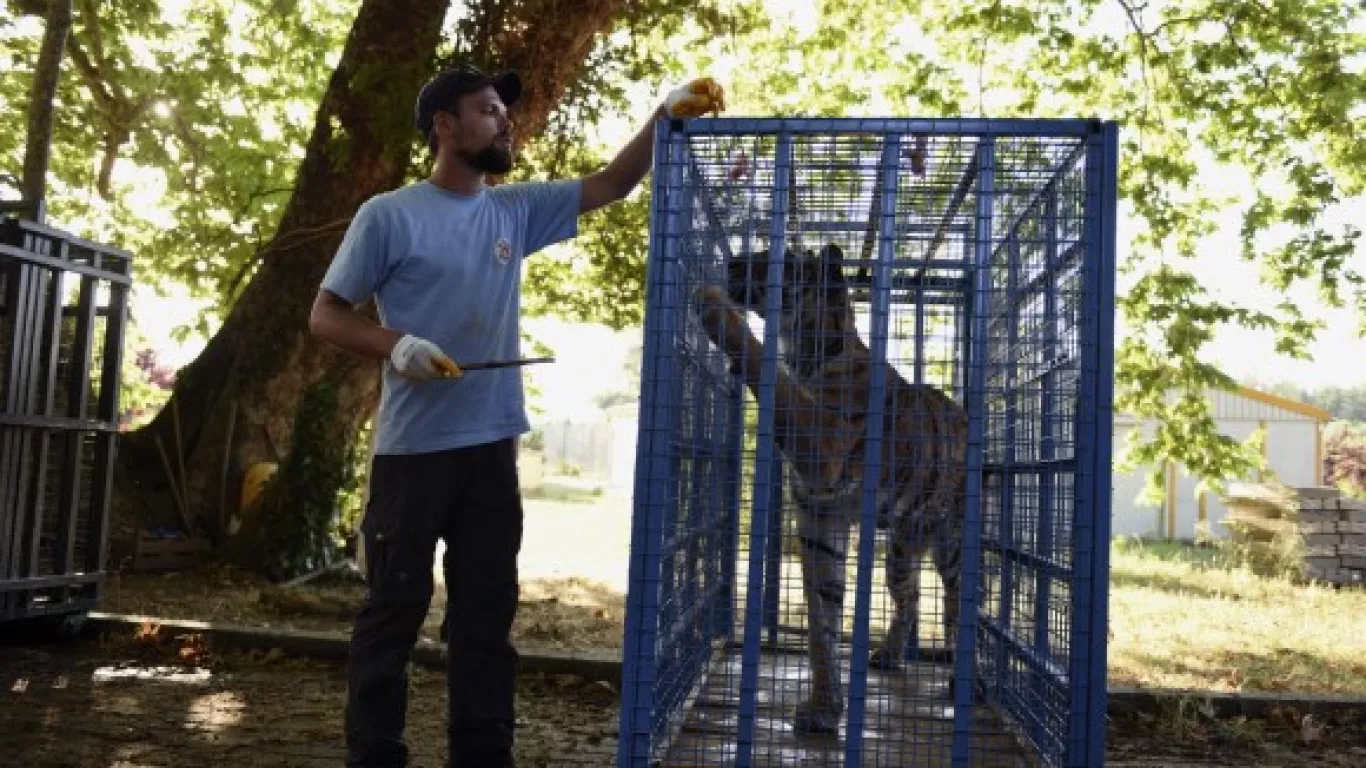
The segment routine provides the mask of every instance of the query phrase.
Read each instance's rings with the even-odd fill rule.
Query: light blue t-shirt
[[[459,364],[518,358],[519,352],[521,259],[543,248],[576,235],[580,198],[579,180],[506,184],[487,188],[473,195],[458,194],[425,181],[374,196],[359,207],[321,286],[355,304],[374,296],[383,326],[431,340]],[[461,379],[417,381],[401,375],[385,360],[381,400],[376,425],[377,454],[424,453],[481,444],[528,432],[520,367],[469,371]]]

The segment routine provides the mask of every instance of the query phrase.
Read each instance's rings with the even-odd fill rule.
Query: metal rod
[[[61,259],[5,244],[0,244],[0,256],[28,263],[35,266],[79,274],[127,285],[132,281],[128,275]]]
[[[1012,544],[988,537],[984,537],[982,541],[982,548],[984,552],[989,551],[997,554],[1003,558],[1015,561],[1051,578],[1068,579],[1075,571],[1070,567],[1041,555],[1034,554]]]
[[[969,118],[928,119],[908,118],[755,118],[702,117],[679,122],[679,129],[686,134],[711,137],[733,135],[783,135],[790,136],[868,134],[915,134],[996,137],[1079,137],[1087,135],[1093,121],[1082,119],[1057,119],[1039,118],[1017,119]]]
[[[1067,671],[1055,664],[1045,656],[1040,656],[1029,646],[1018,641],[1012,632],[1003,626],[994,618],[983,616],[980,620],[981,628],[996,637],[997,641],[1011,648],[1015,657],[1027,665],[1043,680],[1057,685],[1064,690],[1071,688]]]
[[[933,263],[935,254],[946,239],[953,222],[977,179],[980,153],[974,153],[951,197],[923,258],[926,265]],[[916,277],[922,274],[928,266],[922,266]]]
[[[96,420],[84,421],[76,418],[49,416],[23,415],[0,413],[0,426],[25,427],[30,428],[64,430],[76,430],[94,432],[104,432],[113,433],[118,431],[118,425],[111,422]]]
[[[53,273],[48,278],[54,283],[47,296],[46,305],[41,307],[43,341],[40,352],[42,363],[39,368],[44,373],[34,410],[43,415],[51,415],[54,409],[57,389],[56,376],[59,361],[63,296],[61,273]],[[47,511],[41,484],[49,471],[52,430],[41,430],[36,433],[37,444],[33,477],[38,486],[33,498],[31,523],[23,533],[29,537],[27,566],[20,566],[27,572],[37,572],[40,567],[43,521]],[[64,550],[61,538],[63,531],[60,525],[55,526],[58,538],[55,549],[58,553]],[[61,573],[71,573],[69,566]],[[59,243],[59,249],[64,249],[65,243]],[[60,502],[56,511],[61,510]]]
[[[864,466],[860,515],[853,637],[851,652],[845,745],[845,766],[856,768],[861,765],[867,700],[872,588],[872,577],[878,498],[885,469],[883,445],[888,368],[885,364],[890,317],[890,286],[895,243],[889,230],[895,218],[899,176],[896,171],[900,157],[900,136],[888,135],[884,141],[879,177],[884,187],[881,191],[879,217],[881,225],[878,266],[875,271],[869,328],[871,340],[870,356],[873,361],[868,392]]]
[[[1063,582],[1071,574],[1052,572],[1034,566],[1038,575],[1036,586],[1034,612],[1034,646],[1037,654],[1046,655],[1050,653],[1050,609],[1053,581]],[[1055,472],[1039,472],[1039,511],[1038,550],[1040,557],[1046,560],[1052,557],[1054,545],[1054,514],[1056,476]],[[1038,434],[1040,439],[1039,452],[1040,461],[1049,462],[1054,460],[1057,446],[1054,402],[1056,391],[1055,376],[1045,375],[1042,380],[1042,399]],[[1044,296],[1043,356],[1046,361],[1056,359],[1058,295],[1056,280],[1045,283]],[[1058,197],[1056,187],[1045,205],[1045,271],[1054,272],[1058,261],[1057,222]]]
[[[1090,530],[1092,555],[1090,588],[1094,599],[1090,613],[1089,650],[1090,669],[1088,678],[1089,712],[1086,728],[1088,743],[1087,765],[1099,764],[1105,753],[1107,700],[1107,666],[1109,562],[1111,527],[1114,334],[1118,182],[1118,127],[1116,123],[1097,124],[1087,160],[1087,198],[1095,220],[1094,257],[1091,261],[1091,297],[1087,303],[1093,309],[1094,335],[1089,346],[1093,356],[1090,367],[1094,372],[1093,416],[1095,420],[1093,440],[1089,452],[1084,454],[1092,464],[1092,518]]]
[[[764,624],[767,629],[770,643],[775,642],[778,630],[780,611],[781,568],[783,556],[783,542],[782,538],[784,509],[782,456],[775,451],[773,458],[774,468],[767,491],[770,496],[768,533],[765,574],[763,586],[764,598]]]
[[[723,635],[729,640],[734,637],[735,628],[734,605],[738,595],[737,560],[739,551],[740,485],[742,474],[744,420],[743,415],[744,387],[736,385],[725,402],[727,442],[724,453],[723,511],[725,516],[722,522],[724,537],[719,541],[722,593],[718,596],[716,635]]]
[[[982,471],[984,466],[987,356],[987,326],[991,285],[990,264],[990,241],[994,199],[995,141],[987,138],[978,145],[979,162],[976,227],[974,246],[976,258],[967,369],[968,385],[967,399],[969,419],[964,520],[960,560],[960,584],[968,585],[960,595],[960,614],[955,653],[954,734],[951,759],[954,768],[966,768],[969,760],[976,681],[976,639],[979,622],[977,587],[981,583]]]
[[[752,501],[749,564],[746,600],[745,641],[740,683],[740,702],[735,762],[736,768],[749,768],[753,757],[760,640],[764,559],[768,535],[769,495],[760,491],[768,488],[775,468],[775,391],[778,362],[778,350],[785,238],[784,225],[788,198],[786,186],[789,180],[786,170],[792,162],[793,136],[785,133],[778,137],[772,208],[773,212],[769,243],[769,258],[764,313],[764,353],[760,374],[756,444]]]
[[[94,332],[97,284],[94,278],[81,276],[77,306],[79,312],[72,340],[70,361],[74,376],[67,383],[67,415],[78,420],[87,419],[90,388],[90,366]],[[76,536],[78,528],[82,483],[83,432],[67,432],[59,506],[64,524],[53,554],[60,558],[62,573],[70,573],[74,569]],[[117,382],[116,378],[103,380],[101,386],[106,387]]]
[[[12,413],[30,413],[33,405],[32,391],[35,380],[36,327],[39,313],[42,271],[29,265],[18,265],[18,294],[13,313],[15,329],[11,348],[10,375],[7,382],[9,391],[6,404]],[[28,494],[35,486],[29,471],[30,433],[25,430],[6,430],[7,450],[0,453],[8,453],[6,467],[0,467],[10,503],[8,570],[3,575],[18,577],[31,575],[29,565],[22,559],[28,526]]]
[[[1006,250],[1007,257],[1003,265],[998,262],[999,247],[993,254],[993,268],[1004,268],[1006,272],[1006,301],[1005,318],[1008,325],[1007,344],[999,359],[994,359],[989,350],[987,364],[1004,378],[996,395],[1004,400],[1003,440],[1001,464],[1008,469],[1015,461],[1016,421],[1018,417],[1018,391],[1010,379],[1016,367],[1012,358],[1019,348],[1019,326],[1021,319],[1016,307],[1016,292],[1019,281],[1019,244],[1012,242]],[[1016,473],[1005,471],[997,477],[999,488],[999,534],[1004,548],[1010,551],[1015,549],[1014,511]],[[1011,627],[1015,593],[1014,564],[1008,557],[1000,561],[1000,576],[997,612],[1001,625]],[[1008,668],[1005,644],[998,648],[996,664],[998,674]]]
[[[15,381],[13,370],[18,349],[19,333],[21,322],[19,281],[22,271],[28,269],[23,263],[0,261],[0,288],[4,290],[3,303],[6,317],[10,318],[7,328],[0,326],[5,335],[0,347],[7,353],[0,361],[5,368],[5,374],[0,383],[0,416],[13,407]],[[13,460],[18,446],[19,429],[5,428],[4,422],[0,420],[0,535],[10,540],[18,524],[19,510],[14,495],[17,491]],[[11,577],[13,565],[10,552],[0,545],[0,578]],[[8,595],[0,593],[0,616],[8,615],[10,599]],[[6,235],[8,228],[0,229],[0,235]]]
[[[660,171],[655,175],[651,227],[651,258],[647,265],[647,294],[641,386],[649,406],[641,410],[639,422],[629,582],[638,586],[628,595],[623,653],[622,688],[618,750],[618,766],[649,764],[653,758],[652,720],[656,704],[656,640],[659,627],[660,524],[658,519],[671,491],[667,485],[672,474],[671,451],[666,444],[673,431],[668,428],[671,387],[676,377],[672,351],[663,345],[672,343],[674,306],[670,305],[677,259],[678,215],[667,208],[670,190],[680,183],[682,134],[671,134],[668,121],[657,121],[655,128],[655,154]]]
[[[28,590],[49,587],[98,582],[104,578],[105,574],[101,572],[82,573],[54,576],[42,576],[18,578],[8,578],[0,580],[0,592]]]

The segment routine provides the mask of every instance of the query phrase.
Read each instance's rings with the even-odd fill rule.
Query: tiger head
[[[780,314],[779,323],[785,359],[800,375],[812,375],[830,359],[856,344],[857,334],[849,281],[844,272],[845,266],[842,250],[834,244],[826,244],[817,255],[807,251],[799,256],[787,250],[782,263]],[[733,259],[728,266],[727,290],[730,300],[744,309],[762,316],[766,311],[768,292],[769,252],[763,251]],[[866,270],[860,269],[859,278],[866,278]]]
[[[817,255],[808,250],[799,256],[789,249],[785,251],[782,267],[781,288],[781,313],[783,317],[812,316],[836,310],[842,311],[849,306],[849,285],[844,272],[843,252],[836,244],[826,244]],[[735,257],[728,265],[727,288],[732,301],[748,310],[762,315],[766,311],[770,262],[769,250]]]

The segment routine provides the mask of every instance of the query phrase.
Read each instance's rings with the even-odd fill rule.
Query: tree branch
[[[172,111],[175,124],[175,133],[191,151],[192,163],[189,175],[189,182],[188,186],[191,191],[198,191],[198,176],[205,153],[204,145],[195,134],[192,127],[186,123],[181,113],[177,109]]]
[[[91,0],[81,0],[80,5],[84,30],[88,34],[91,53],[87,52],[81,41],[81,33],[73,34],[69,45],[72,60],[83,77],[106,124],[106,132],[96,185],[97,191],[106,201],[112,197],[112,174],[121,148],[130,139],[133,128],[151,103],[151,94],[145,94],[135,102],[111,73],[113,66],[106,56],[96,8]]]
[[[13,0],[13,3],[19,15],[38,16],[46,16],[48,11],[49,5],[48,0]]]
[[[68,48],[73,62],[85,81],[98,107],[104,111],[107,117],[111,117],[115,108],[115,95],[109,91],[97,68],[82,48],[80,32],[74,32],[68,44]]]
[[[64,51],[71,27],[71,0],[54,0],[49,6],[45,21],[45,30],[39,57],[30,91],[27,120],[27,138],[23,165],[22,194],[24,199],[36,204],[42,202],[46,196],[46,179],[51,153],[54,105]]]
[[[1155,39],[1158,35],[1169,27],[1202,22],[1209,20],[1206,16],[1183,16],[1181,17],[1174,17],[1164,20],[1149,31],[1149,35]]]
[[[1150,46],[1155,47],[1155,42],[1151,41],[1150,33],[1146,31],[1140,17],[1143,8],[1136,8],[1127,0],[1116,0],[1122,8],[1139,42],[1141,73],[1144,86],[1144,98],[1141,115],[1144,123],[1148,121],[1149,109],[1155,96],[1155,90],[1152,84],[1149,68],[1150,54],[1149,50]],[[1163,123],[1162,116],[1159,109],[1158,114],[1158,122]]]

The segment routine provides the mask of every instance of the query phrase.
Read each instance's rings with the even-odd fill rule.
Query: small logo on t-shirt
[[[505,265],[511,262],[512,254],[512,247],[510,242],[505,238],[500,237],[497,241],[494,247],[494,255],[499,263]]]

